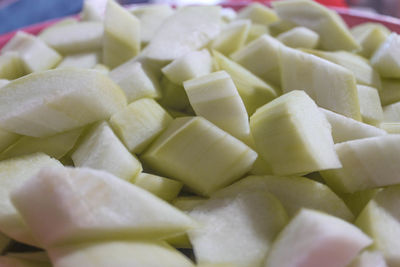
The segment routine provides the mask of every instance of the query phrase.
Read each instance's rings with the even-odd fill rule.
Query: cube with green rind
[[[359,256],[352,261],[352,263],[347,267],[387,267],[387,265],[385,259],[381,251],[375,250],[373,251],[369,250],[363,250],[365,251],[361,252]]]
[[[281,232],[276,239],[273,244],[266,260],[265,266],[272,267],[306,266],[311,267],[324,266],[328,267],[348,266],[354,258],[358,256],[359,252],[371,244],[373,240],[352,224],[333,216],[309,209],[303,209],[297,214]]]
[[[169,108],[180,111],[183,111],[191,106],[187,95],[183,86],[184,85],[179,85],[172,82],[165,76],[164,75],[161,79],[160,85],[162,90],[162,97],[159,101],[160,104],[164,107]]]
[[[277,97],[278,93],[276,89],[259,78],[245,68],[216,51],[213,51],[213,56],[217,66],[218,70],[223,70],[227,72],[231,77],[246,108],[248,114],[251,115],[255,112],[256,109],[272,100]]]
[[[10,52],[3,52],[0,56],[0,78],[3,79],[7,79],[12,80],[20,77],[26,74],[25,71],[22,61],[18,53],[19,52],[12,51],[8,51]]]
[[[154,142],[141,157],[150,167],[168,177],[174,178],[181,181],[190,188],[201,195],[208,195],[240,178],[251,169],[252,165],[257,157],[257,154],[249,147],[237,139],[225,132],[202,117],[185,117],[175,119],[163,133]]]
[[[103,63],[111,68],[116,67],[127,61],[137,55],[140,51],[141,45],[140,26],[140,22],[137,18],[122,7],[113,0],[108,0],[105,13],[104,22],[103,51]]]
[[[315,32],[307,28],[303,27],[296,27],[294,28],[289,30],[285,32],[278,35],[277,39],[286,45],[293,48],[307,48],[311,49],[317,47],[319,40],[319,35]]]
[[[101,51],[95,51],[93,52],[88,52],[73,54],[66,55],[61,62],[57,66],[57,68],[73,67],[80,68],[91,68],[93,67],[101,61]]]
[[[373,189],[369,189],[352,193],[341,193],[340,196],[355,216],[358,217],[358,216],[372,198],[381,190],[383,189],[380,188],[377,188]]]
[[[16,141],[6,149],[0,153],[0,158],[1,160],[14,157],[22,156],[38,152],[44,153],[56,159],[60,159],[72,150],[78,139],[81,135],[83,131],[83,128],[79,128],[47,137],[38,138],[27,136],[17,137]]]
[[[142,172],[135,178],[134,178],[133,182],[135,185],[147,190],[162,199],[167,201],[171,201],[177,197],[182,188],[183,184],[180,182],[175,180],[160,176]]]
[[[371,56],[381,44],[385,41],[387,37],[390,33],[390,30],[383,25],[379,23],[367,22],[368,23],[363,23],[351,28],[351,32],[355,39],[361,44],[361,50],[357,52],[362,56],[366,58],[370,58]]]
[[[131,154],[114,133],[110,127],[106,122],[102,122],[93,126],[71,155],[75,167],[84,167],[106,171],[125,180],[130,180],[135,178],[142,170],[141,164],[135,156]]]
[[[37,240],[43,247],[49,248],[66,244],[77,244],[85,242],[104,240],[135,239],[157,240],[182,233],[189,229],[197,226],[193,219],[177,209],[147,191],[136,186],[107,172],[85,168],[52,167],[43,169],[11,194],[12,202],[19,212]],[[37,204],[32,206],[32,201]],[[47,220],[42,220],[45,215]]]
[[[91,51],[96,51],[102,48],[102,41],[104,29],[102,22],[92,21],[83,21],[83,22],[68,24],[61,25],[57,27],[50,28],[40,34],[40,38],[51,47],[63,54],[77,53]]]
[[[265,34],[261,36],[257,39],[249,43],[242,48],[231,55],[232,59],[265,81],[273,83],[275,85],[280,85],[281,81],[280,75],[279,56],[279,48],[283,44],[271,36]]]
[[[355,77],[350,71],[338,65],[323,59],[292,48],[281,46],[280,58],[281,64],[282,90],[286,92],[294,90],[303,90],[321,107],[360,121],[361,121],[361,116]]]
[[[221,31],[220,35],[212,41],[211,48],[220,52],[225,55],[229,55],[243,47],[248,37],[249,32],[251,27],[251,22],[248,20],[237,20],[230,23],[224,27]]]
[[[42,137],[49,136],[83,126],[98,120],[107,119],[113,114],[123,109],[126,105],[126,97],[122,90],[111,79],[97,71],[80,69],[69,68],[65,69],[50,70],[43,72],[34,73],[13,81],[0,90],[0,127],[8,131],[35,137]]]
[[[361,122],[339,114],[325,109],[320,108],[324,114],[331,125],[332,131],[332,136],[335,143],[339,143],[352,140],[365,138],[384,135],[387,133],[385,131],[377,127]]]
[[[208,74],[212,72],[212,59],[210,54],[207,49],[202,49],[204,50],[190,52],[176,59],[169,64],[162,68],[163,74],[171,81],[178,85],[182,85],[183,82],[192,79]]]
[[[360,110],[363,122],[373,125],[379,125],[383,118],[383,112],[380,99],[379,94],[377,89],[369,86],[358,85],[357,87],[360,106]]]
[[[377,70],[381,77],[388,78],[400,78],[400,57],[399,53],[400,49],[400,36],[395,33],[391,33],[381,45],[377,49],[371,57],[370,61],[372,66]]]
[[[151,71],[147,70],[143,64],[139,62],[135,61],[129,61],[113,69],[109,74],[110,78],[120,86],[125,93],[127,97],[128,103],[130,103],[141,98],[159,98],[161,95],[160,86],[157,78]]]
[[[360,45],[350,32],[342,18],[334,11],[329,9],[318,3],[310,0],[294,0],[290,1],[281,1],[272,3],[273,8],[282,20],[287,20],[310,29],[318,33],[320,38],[320,45],[323,50],[343,50],[352,51],[361,47]]]
[[[400,121],[400,101],[383,107],[383,122],[386,123],[399,123]]]
[[[343,167],[339,169],[323,171],[321,173],[328,185],[334,190],[338,192],[349,193],[353,193],[358,191],[392,185],[400,183],[400,178],[398,174],[400,170],[399,158],[400,146],[400,136],[388,134],[380,136],[366,138],[344,142],[335,145],[335,148]]]
[[[112,128],[131,152],[136,153],[140,153],[171,123],[172,118],[155,100],[148,98],[144,98],[133,102],[126,107],[126,108],[115,114],[111,117],[110,122]]]
[[[271,166],[274,174],[285,175],[290,175],[306,173],[320,170],[340,168],[341,165],[334,149],[334,144],[331,133],[331,127],[324,115],[318,108],[314,101],[303,91],[296,90],[281,96],[259,108],[250,118],[250,123],[251,133],[254,139],[256,149],[260,154]]]
[[[17,210],[10,201],[10,196],[12,192],[24,184],[29,178],[37,173],[42,167],[62,166],[60,162],[42,153],[38,153],[6,160],[0,162],[0,199],[1,197],[0,206],[0,231],[10,237],[21,242],[32,245],[39,245],[32,235],[30,230]]]
[[[248,32],[247,38],[245,42],[245,44],[249,43],[254,40],[265,34],[269,34],[269,28],[266,26],[265,25],[252,23]]]
[[[252,21],[252,23],[262,24],[264,25],[268,25],[278,20],[278,17],[274,10],[273,10],[262,4],[258,3],[253,3],[240,10],[237,14],[237,19],[248,19]]]
[[[400,101],[400,79],[382,79],[381,82],[381,89],[379,90],[378,91],[382,106],[384,106],[395,103]]]
[[[375,196],[366,206],[355,221],[356,225],[367,234],[373,238],[374,242],[371,248],[376,249],[382,252],[386,261],[389,266],[398,266],[400,263],[400,257],[398,249],[400,245],[400,216],[398,208],[400,204],[400,186],[391,186],[393,187],[388,187],[378,192]]]
[[[19,31],[14,36],[1,50],[2,53],[11,52],[17,52],[21,62],[25,73],[29,73],[47,70],[52,68],[60,62],[62,58],[60,54],[49,46],[39,38],[27,33]],[[17,74],[15,75],[19,76],[19,67],[17,62],[12,62],[14,63],[10,67],[16,68]]]
[[[33,259],[26,259],[18,258],[6,255],[4,256],[0,256],[0,266],[9,267],[50,267],[52,266],[50,262],[47,261],[47,262],[32,260]]]
[[[241,140],[246,140],[250,135],[250,131],[248,115],[244,104],[232,79],[226,71],[219,71],[184,82],[184,87],[190,103],[194,110],[197,116],[201,116],[208,120],[223,130]]]

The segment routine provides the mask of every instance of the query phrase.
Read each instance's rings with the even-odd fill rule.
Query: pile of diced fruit
[[[257,3],[236,11],[218,6],[191,6],[174,8],[164,5],[136,6],[128,10],[109,0],[103,13],[87,2],[79,20],[67,17],[43,31],[37,37],[20,31],[0,51],[0,248],[3,252],[0,261],[1,267],[181,267],[400,267],[400,36],[377,23],[365,23],[349,29],[338,14],[310,0],[289,0],[273,2],[272,9]],[[16,244],[25,244],[23,252],[15,252]]]

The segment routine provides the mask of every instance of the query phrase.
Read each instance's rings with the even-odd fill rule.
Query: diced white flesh
[[[75,24],[79,22],[77,18],[73,17],[67,17],[65,18],[60,20],[42,30],[37,36],[39,37],[49,31],[53,31],[53,29],[66,25],[70,25]]]
[[[315,56],[290,48],[281,46],[281,66],[282,88],[285,93],[294,90],[303,90],[321,107],[338,113],[357,120],[361,120],[360,109],[356,84],[355,77],[351,72],[340,66]]]
[[[40,39],[34,36],[21,31],[18,31],[16,35],[3,47],[1,51],[2,53],[9,52],[17,52],[26,73],[29,73],[46,70],[50,69],[55,66],[61,61],[62,57],[53,49]]]
[[[380,124],[379,127],[385,131],[390,134],[400,134],[400,122],[384,122]]]
[[[204,46],[218,35],[220,31],[220,7],[216,6],[187,6],[180,9],[164,21],[161,27],[159,27],[155,34],[143,52],[143,55],[151,59],[161,61],[168,61],[176,59],[184,55],[189,52],[196,50]]]
[[[362,56],[366,58],[370,58],[371,56],[376,50],[386,39],[390,32],[386,27],[381,24],[377,23],[373,23],[367,22],[368,23],[363,23],[351,28],[351,32],[354,37],[360,44],[362,48],[358,53]]]
[[[372,243],[371,239],[355,226],[338,218],[322,213],[313,210],[303,209],[289,223],[281,232],[272,246],[265,264],[266,267],[298,267],[302,266],[313,267],[345,267],[356,257],[361,250]]]
[[[371,57],[370,61],[372,65],[379,73],[381,77],[388,78],[400,78],[400,36],[395,33],[391,33],[386,39],[379,47]]]
[[[132,14],[113,0],[108,0],[107,3],[104,20],[103,52],[103,63],[111,68],[114,68],[132,58],[138,54],[141,48],[140,43],[140,21]]]
[[[5,131],[7,130],[0,129],[0,149],[1,153],[3,151],[18,140],[20,137],[20,135],[11,132]]]
[[[97,267],[110,267],[114,266],[123,267],[145,266],[158,267],[194,267],[194,265],[189,259],[179,252],[166,244],[158,241],[151,242],[147,241],[118,241],[104,242],[97,243],[90,243],[73,245],[49,249],[49,253],[54,267],[70,267],[74,266]]]
[[[331,127],[324,115],[318,108],[314,101],[303,91],[299,91],[295,90],[280,97],[259,108],[250,118],[250,123],[251,133],[254,139],[256,151],[270,164],[273,170],[274,174],[283,175],[293,175],[327,169],[332,169],[339,168],[341,165],[334,149],[334,144],[331,133]]]
[[[136,177],[142,170],[141,164],[135,156],[131,154],[114,133],[110,127],[105,121],[99,124],[94,126],[77,147],[71,156],[75,167],[84,167],[106,171],[125,180],[130,180]]]
[[[280,19],[290,21],[300,26],[306,27],[318,33],[320,37],[320,46],[325,50],[345,50],[352,51],[361,47],[351,34],[342,18],[335,12],[313,1],[305,0],[295,0],[293,1],[283,1],[272,3],[273,8],[277,13]]]
[[[367,189],[397,184],[400,184],[400,135],[384,135],[382,136],[372,137],[344,142],[335,145],[335,148],[343,167],[339,169],[320,172],[328,185],[335,190],[346,193],[351,193]]]
[[[55,28],[49,29],[41,34],[40,38],[51,47],[63,54],[77,53],[91,51],[96,51],[102,48],[102,41],[104,29],[102,22],[89,22],[82,22],[71,24],[63,25]]]
[[[142,158],[150,167],[169,177],[179,180],[196,192],[202,195],[208,195],[240,178],[251,169],[252,165],[257,157],[257,155],[253,150],[243,143],[214,125],[202,117],[185,117],[175,119],[161,135],[155,141],[144,154]]]
[[[332,136],[335,143],[339,143],[352,140],[365,138],[384,135],[387,133],[383,130],[374,126],[364,123],[339,114],[325,109],[319,108],[324,114],[331,125],[332,131]]]
[[[216,50],[220,52],[225,55],[229,55],[243,47],[248,37],[248,34],[252,23],[248,20],[238,20],[230,23],[224,28],[221,30],[221,34],[212,41],[211,48]]]
[[[100,22],[103,21],[104,15],[104,13],[106,6],[107,1],[98,1],[84,0],[82,10],[80,14],[80,17],[82,21],[96,21]]]
[[[101,53],[98,51],[94,52],[90,52],[74,54],[66,55],[57,67],[58,68],[70,67],[83,68],[91,68],[93,67],[101,61]]]
[[[49,263],[51,262],[43,262],[25,259],[22,259],[9,256],[0,256],[0,266],[5,267],[50,267],[53,266]]]
[[[239,192],[261,190],[266,191],[272,194],[280,201],[290,217],[295,216],[301,208],[306,208],[318,210],[340,218],[347,221],[351,222],[355,219],[352,213],[341,198],[340,198],[327,186],[323,184],[304,177],[288,176],[273,176],[268,175],[264,176],[249,176],[215,193],[214,196],[218,195],[220,191],[224,194],[230,193],[232,195],[238,194]]]
[[[221,16],[222,20],[227,21],[225,22],[230,22],[234,20],[237,16],[237,15],[236,11],[233,8],[227,7],[221,9]]]
[[[377,89],[368,86],[358,85],[357,87],[359,100],[360,108],[361,115],[364,122],[372,125],[379,125],[383,118],[383,112],[379,96]]]
[[[303,27],[296,27],[292,29],[281,34],[277,36],[277,39],[286,45],[293,48],[307,48],[311,49],[317,47],[319,40],[319,35],[315,32],[307,28]]]
[[[250,134],[250,129],[248,115],[246,109],[242,100],[231,77],[224,71],[219,71],[184,82],[184,87],[190,103],[197,116],[201,116],[232,135],[241,140],[246,140]]]
[[[284,20],[280,19],[279,20],[269,25],[268,28],[269,31],[272,36],[276,37],[280,34],[299,26],[297,24],[292,22],[288,20]]]
[[[373,199],[366,206],[356,220],[355,223],[359,228],[374,239],[374,242],[371,248],[376,249],[382,252],[388,266],[399,266],[400,262],[400,257],[398,248],[400,247],[400,213],[398,208],[400,204],[400,186],[392,186],[384,189],[377,193]]]
[[[13,81],[0,90],[0,127],[8,131],[30,136],[39,137],[49,136],[83,126],[89,123],[99,120],[108,118],[114,113],[123,109],[126,105],[126,98],[122,90],[109,78],[97,71],[92,70],[74,69],[58,69],[38,73],[34,73]]]
[[[162,89],[162,97],[159,102],[163,107],[169,108],[179,112],[184,111],[190,108],[190,103],[184,88],[183,85],[179,85],[172,82],[164,75],[161,80],[160,85]],[[170,109],[168,112],[174,117],[175,117],[173,113]],[[188,116],[185,113],[184,116]]]
[[[151,239],[159,239],[182,232],[196,226],[193,220],[172,206],[144,190],[104,171],[81,168],[55,167],[51,168],[44,168],[15,191],[11,197],[14,205],[22,216],[38,242],[46,248],[69,243],[89,242],[95,240],[119,239],[124,238]],[[42,220],[45,215],[46,221]],[[32,206],[33,201],[36,205]]]
[[[355,259],[352,262],[348,267],[388,267],[388,266],[383,255],[380,251],[373,251],[365,250]]]
[[[141,173],[134,179],[133,183],[138,186],[152,193],[158,197],[167,201],[171,201],[176,198],[181,190],[183,185],[181,182],[171,179],[156,175],[145,173]]]
[[[382,79],[381,82],[381,90],[378,90],[382,106],[385,106],[400,101],[400,80],[398,79]]]
[[[269,34],[269,27],[261,24],[252,24],[250,27],[248,34],[248,36],[245,43],[247,44],[265,34]]]
[[[178,85],[182,85],[183,82],[192,79],[208,74],[212,72],[212,59],[210,53],[205,49],[198,51],[193,51],[188,53],[183,56],[176,59],[166,66],[162,68],[163,74],[171,81]]]
[[[151,4],[153,5],[139,6],[130,12],[135,15],[140,21],[140,25],[141,31],[140,29],[141,41],[143,43],[148,43],[155,35],[158,29],[165,21],[169,17],[174,14],[174,10],[170,5],[162,4]]]
[[[274,10],[273,10],[262,4],[258,3],[253,3],[251,4],[250,4],[246,7],[240,10],[237,14],[237,19],[249,19],[253,22],[251,23],[256,23],[266,25],[268,25],[278,20],[278,17]]]
[[[198,263],[231,263],[239,267],[246,267],[261,266],[267,254],[269,248],[272,242],[281,229],[285,226],[288,220],[287,214],[278,200],[272,195],[267,192],[259,190],[240,192],[236,195],[228,195],[219,194],[218,197],[213,197],[196,207],[188,214],[197,221],[202,226],[187,233],[193,246],[196,259]]]
[[[96,65],[92,67],[92,69],[100,72],[101,73],[105,75],[108,75],[110,73],[110,69],[106,66],[102,64],[96,64]]]
[[[394,123],[400,123],[400,102],[396,102],[394,103],[383,107],[383,122]]]
[[[3,79],[8,79],[10,80],[18,78],[26,74],[25,71],[22,61],[18,53],[18,52],[11,51],[7,52],[2,51],[1,55],[0,56],[0,78]]]
[[[10,201],[10,197],[11,193],[25,183],[29,178],[37,173],[42,167],[59,166],[63,166],[57,160],[53,159],[46,155],[41,153],[11,159],[0,162],[0,231],[10,237],[21,242],[32,245],[39,245],[34,239],[28,227],[17,210]]]
[[[68,153],[74,146],[81,134],[84,128],[79,128],[66,132],[47,137],[39,138],[24,136],[20,137],[19,139],[0,154],[0,158],[1,160],[14,157],[32,154],[32,153],[41,152],[56,159],[60,159]]]
[[[248,44],[241,49],[231,55],[232,59],[240,64],[259,77],[268,82],[271,82],[276,85],[280,85],[281,81],[280,75],[279,56],[279,47],[282,46],[282,43],[272,37],[265,34],[253,41]]]
[[[141,98],[147,97],[152,98],[159,98],[161,94],[158,82],[156,78],[148,71],[144,67],[140,62],[133,61],[129,61],[112,70],[109,74],[110,78],[120,86],[124,91],[127,97],[128,103],[130,103]]]
[[[131,152],[140,153],[171,123],[172,117],[156,102],[152,99],[148,98],[143,98],[129,104],[126,108],[119,112],[114,114],[111,118],[110,121],[111,126],[119,137]]]

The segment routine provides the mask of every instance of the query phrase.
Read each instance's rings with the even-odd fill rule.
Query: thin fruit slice
[[[387,133],[381,129],[344,116],[331,111],[327,110],[321,108],[321,110],[324,114],[331,125],[332,131],[332,136],[335,143],[339,143],[352,140],[365,138],[384,135]]]
[[[346,50],[351,51],[360,48],[358,43],[351,34],[344,21],[335,11],[331,10],[316,2],[308,0],[294,0],[292,1],[282,1],[271,3],[274,9],[282,20],[287,20],[310,29],[318,33],[320,37],[320,45],[325,50]]]
[[[355,77],[350,71],[338,65],[310,54],[290,48],[281,46],[281,60],[282,88],[285,93],[294,90],[303,90],[321,107],[357,120],[361,120],[360,109],[357,90]]]
[[[140,22],[134,15],[130,13],[113,0],[108,0],[105,13],[104,22],[103,52],[103,62],[112,69],[132,58],[138,54],[140,50]]]
[[[258,3],[253,3],[251,4],[250,4],[246,7],[240,10],[237,15],[237,19],[249,19],[253,22],[251,23],[256,23],[266,25],[268,25],[278,20],[278,17],[274,10],[271,9],[262,4]]]
[[[364,122],[372,125],[379,125],[383,119],[383,112],[382,108],[381,103],[377,89],[369,86],[358,85],[357,87],[359,100],[360,108],[361,115]]]
[[[363,190],[396,184],[400,184],[400,135],[384,135],[382,136],[372,137],[344,142],[335,145],[335,148],[343,167],[335,170],[329,170],[321,172],[326,182],[330,187],[339,192],[350,193]]]
[[[307,48],[311,49],[317,47],[319,40],[319,35],[315,32],[307,28],[303,27],[296,27],[283,33],[277,36],[277,39],[286,45],[293,48]]]
[[[188,233],[198,263],[231,263],[239,267],[246,267],[261,266],[272,242],[281,229],[285,226],[288,220],[287,214],[281,204],[274,196],[267,192],[260,190],[253,190],[255,191],[240,192],[236,195],[226,194],[219,192],[218,197],[212,197],[194,208],[189,214],[193,218],[200,223],[203,227],[188,231]],[[244,249],[248,252],[243,253]]]
[[[141,158],[151,167],[167,176],[181,181],[195,191],[203,195],[207,195],[229,184],[238,179],[251,169],[251,167],[257,156],[253,150],[237,139],[217,127],[202,117],[185,117],[175,119],[163,133],[157,139],[144,154]]]
[[[3,79],[7,79],[12,80],[20,77],[26,74],[25,71],[23,64],[20,57],[19,58],[18,52],[14,52],[10,51],[8,52],[3,52],[0,56],[0,78]]]
[[[269,267],[294,267],[298,266],[317,267],[323,266],[330,267],[347,266],[358,254],[363,249],[372,243],[371,239],[355,226],[338,218],[312,210],[302,209],[283,230],[279,235],[272,246],[265,265]]]
[[[172,120],[172,118],[155,100],[148,98],[144,98],[129,104],[126,108],[119,112],[114,114],[110,119],[110,123],[113,129],[131,152],[140,153],[166,128]]]
[[[78,167],[84,167],[106,171],[125,180],[130,180],[135,178],[142,170],[141,164],[135,156],[131,154],[114,133],[110,127],[106,122],[101,122],[94,126],[77,147],[71,156],[75,166]]]
[[[0,124],[3,129],[25,135],[37,137],[49,136],[83,126],[95,121],[108,118],[114,113],[122,109],[126,106],[126,98],[123,92],[114,82],[104,75],[97,71],[92,70],[72,69],[58,69],[38,73],[34,73],[13,81],[0,90]]]
[[[334,144],[331,133],[331,126],[323,114],[318,108],[314,101],[303,91],[296,90],[279,97],[258,109],[250,118],[250,123],[251,133],[254,139],[256,149],[260,154],[272,167],[274,174],[285,175],[293,175],[327,169],[332,169],[339,168],[341,165],[334,149]]]
[[[11,202],[10,197],[11,192],[16,189],[28,180],[31,176],[36,174],[42,167],[57,166],[63,166],[57,160],[53,159],[46,155],[41,153],[11,159],[0,162],[0,206],[1,204],[0,213],[0,231],[12,238],[21,242],[33,245],[37,245],[37,243],[34,239],[29,229],[26,225],[21,216]]]
[[[400,101],[400,79],[382,79],[381,82],[381,90],[378,90],[379,95],[381,102],[383,106],[395,103],[396,102]]]
[[[383,255],[380,251],[373,251],[365,250],[355,259],[352,262],[348,267],[388,267],[388,266]]]
[[[193,263],[181,253],[166,244],[162,242],[136,241],[113,241],[109,242],[87,243],[54,248],[50,249],[49,253],[54,267],[69,267],[74,266],[97,267],[109,267],[113,266],[124,267],[142,266],[161,267],[194,267]]]
[[[249,31],[252,23],[248,20],[237,20],[239,21],[234,21],[229,24],[224,28],[222,30],[219,36],[215,38],[212,42],[211,47],[212,48],[220,52],[225,55],[229,55],[238,50],[244,45],[248,37]]]
[[[381,77],[388,78],[400,78],[400,58],[399,54],[400,40],[400,36],[395,33],[391,33],[386,39],[379,47],[371,57],[370,61],[372,65],[379,73]]]
[[[360,44],[362,48],[358,53],[362,56],[366,58],[370,58],[371,56],[381,44],[385,41],[387,37],[390,33],[390,30],[386,28],[386,27],[379,23],[374,23],[366,22],[368,23],[363,23],[351,28],[351,32],[354,37]]]
[[[201,116],[213,123],[220,128],[241,140],[246,140],[250,134],[250,129],[248,115],[242,100],[231,77],[224,71],[219,71],[184,82],[184,87],[189,99],[189,101],[197,116]]]
[[[83,53],[73,54],[66,55],[57,67],[58,68],[72,67],[81,68],[91,68],[93,67],[101,61],[101,54],[98,50],[94,52],[87,52]]]
[[[171,179],[156,175],[145,173],[141,173],[134,179],[133,183],[137,186],[147,190],[155,195],[160,198],[165,200],[169,202],[176,198],[184,185],[181,182]]]
[[[52,167],[43,169],[35,176],[30,179],[14,192],[11,197],[13,203],[20,213],[40,244],[47,248],[57,245],[85,242],[96,240],[131,238],[158,239],[183,232],[190,228],[195,227],[194,221],[186,215],[148,192],[130,183],[103,171],[81,168]],[[47,220],[42,220],[45,215]],[[36,205],[32,206],[33,201]]]

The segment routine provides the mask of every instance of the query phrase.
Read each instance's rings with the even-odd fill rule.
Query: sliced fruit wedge
[[[400,79],[382,79],[381,82],[381,90],[378,90],[379,95],[381,102],[383,106],[395,103],[400,101]]]
[[[293,48],[307,48],[312,49],[316,47],[317,47],[319,40],[319,35],[315,32],[307,28],[303,27],[296,27],[294,28],[289,30],[277,36],[277,39],[286,45]]]
[[[57,67],[58,68],[72,67],[81,68],[91,68],[93,67],[101,61],[101,55],[100,51],[96,51],[94,52],[89,52],[74,54],[66,55]]]
[[[361,117],[362,115],[362,120],[366,123],[377,126],[382,122],[383,118],[383,112],[382,108],[381,103],[377,89],[369,86],[358,85],[357,87],[360,107]]]
[[[371,56],[376,50],[386,39],[390,32],[386,27],[381,24],[377,23],[373,23],[367,22],[368,23],[363,23],[351,28],[351,32],[354,37],[360,44],[362,48],[358,53],[366,58],[370,58]]]
[[[10,80],[18,78],[24,75],[25,75],[25,70],[22,62],[17,52],[4,52],[4,50],[0,56],[0,78],[3,79],[8,79]]]
[[[212,41],[211,48],[220,52],[225,55],[229,55],[243,47],[248,37],[249,31],[252,23],[248,20],[238,20],[232,22],[224,27],[221,31],[220,35]]]
[[[372,65],[379,73],[381,77],[388,78],[400,78],[400,58],[399,54],[400,40],[400,36],[395,33],[391,33],[386,39],[379,47],[371,57],[370,61]]]
[[[274,10],[273,10],[262,4],[258,3],[252,3],[247,6],[239,11],[237,14],[237,19],[249,19],[253,22],[251,23],[256,23],[264,25],[268,25],[278,20],[278,17]]]

